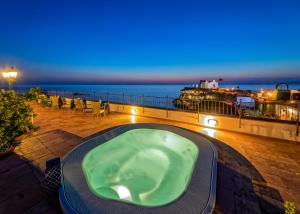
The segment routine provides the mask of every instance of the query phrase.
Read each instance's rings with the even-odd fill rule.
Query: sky
[[[195,82],[201,79],[224,79],[224,82],[250,83],[291,82],[300,82],[300,0],[231,0],[221,1],[211,0],[207,1],[195,0],[111,0],[85,1],[43,0],[0,0],[0,68],[6,66],[16,66],[20,71],[18,82],[23,83],[91,83],[95,84],[106,83],[180,83]]]

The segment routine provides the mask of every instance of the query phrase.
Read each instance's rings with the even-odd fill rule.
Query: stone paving
[[[151,118],[112,113],[102,119],[93,117],[90,113],[84,113],[67,110],[44,109],[34,103],[32,105],[37,116],[33,122],[41,128],[23,139],[22,144],[16,148],[14,153],[0,159],[0,213],[61,213],[57,195],[47,195],[42,189],[41,184],[45,167],[45,161],[58,156],[62,157],[71,149],[93,135],[106,129],[116,126],[131,123],[158,123],[174,125],[203,134],[213,142],[218,151],[218,168],[217,197],[215,213],[284,213],[283,202],[287,200],[295,203],[298,210],[300,206],[300,144],[296,143],[268,138],[209,129],[189,124]]]

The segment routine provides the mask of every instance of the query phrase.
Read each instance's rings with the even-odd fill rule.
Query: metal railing
[[[174,97],[162,97],[154,96],[134,95],[111,93],[84,92],[56,91],[50,90],[46,93],[51,96],[52,95],[64,97],[75,98],[79,97],[80,98],[88,100],[100,100],[106,102],[133,105],[147,107],[152,107],[173,110],[184,111],[198,113],[206,113],[220,115],[239,117],[239,113],[238,106],[234,103],[229,103],[222,101],[206,100],[198,101],[182,100],[178,100]]]
[[[72,98],[80,98],[88,100],[100,100],[107,102],[122,104],[134,105],[138,106],[159,108],[171,110],[218,115],[242,118],[261,119],[275,121],[291,121],[299,125],[299,116],[300,108],[294,108],[290,106],[287,106],[279,110],[280,114],[269,113],[270,111],[262,108],[259,103],[254,103],[240,102],[238,103],[212,100],[184,100],[166,96],[164,97],[155,96],[133,95],[122,93],[101,93],[94,91],[84,91],[80,92],[76,91],[56,90],[43,90],[50,96],[54,95],[58,96]],[[273,103],[267,108],[273,109],[278,108]],[[17,93],[25,93],[27,90],[18,90]]]

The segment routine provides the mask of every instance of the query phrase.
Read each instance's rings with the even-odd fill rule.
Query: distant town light
[[[7,80],[9,85],[9,90],[13,89],[12,88],[12,85],[13,83],[16,79],[18,74],[18,70],[16,68],[12,67],[7,67],[3,69],[2,69],[1,73],[2,73],[3,78]]]

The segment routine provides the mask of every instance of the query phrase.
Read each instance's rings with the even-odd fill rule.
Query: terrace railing
[[[165,109],[183,111],[198,113],[207,113],[220,115],[239,117],[239,111],[238,106],[234,103],[230,103],[222,101],[206,100],[199,101],[183,100],[178,100],[174,97],[164,97],[154,96],[134,95],[111,93],[82,92],[56,91],[46,91],[50,95],[54,95],[58,96],[74,98],[79,97],[83,99],[92,100],[101,100],[105,102],[124,104],[148,107],[160,108]]]
[[[100,100],[107,102],[122,104],[134,105],[138,106],[159,108],[171,110],[218,115],[243,118],[259,119],[275,121],[290,121],[299,125],[299,116],[300,108],[293,108],[289,106],[283,107],[281,106],[279,110],[279,114],[274,115],[269,109],[274,109],[279,107],[274,104],[270,103],[267,109],[258,103],[252,103],[240,102],[238,103],[212,100],[180,100],[173,97],[164,96],[166,97],[139,95],[131,95],[123,93],[103,93],[87,91],[77,92],[79,91],[53,90],[45,90],[48,95],[55,95],[63,97],[76,98],[77,97],[88,100]],[[23,89],[22,91],[18,91],[18,93],[26,93]]]

